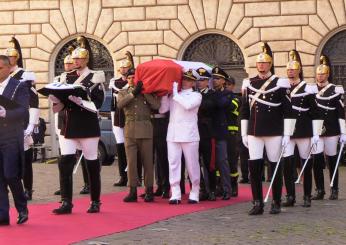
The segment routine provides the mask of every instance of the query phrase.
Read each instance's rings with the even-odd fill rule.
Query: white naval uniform
[[[200,169],[198,156],[199,142],[200,138],[198,128],[198,110],[202,100],[202,95],[192,90],[192,89],[183,90],[176,95],[168,97],[164,96],[161,101],[161,106],[158,113],[164,113],[170,110],[170,116],[167,135],[168,158],[169,164],[169,177],[172,193],[171,199],[181,200],[181,191],[180,187],[181,173],[181,157],[183,152],[184,154],[186,165],[190,179],[192,183],[192,188],[189,195],[189,199],[199,201],[200,173]]]

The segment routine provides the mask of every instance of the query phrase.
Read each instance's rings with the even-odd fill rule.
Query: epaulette
[[[91,73],[93,73],[93,78],[92,76],[91,82],[96,83],[104,83],[105,81],[105,73],[102,71],[98,71],[90,70]]]
[[[286,88],[290,88],[291,86],[289,80],[290,79],[284,78],[279,78],[277,82],[277,86],[279,87]]]
[[[22,79],[20,80],[27,81],[33,81],[33,83],[36,79],[35,73],[30,71],[24,71],[22,75]]]
[[[342,85],[335,85],[335,93],[342,94],[343,96],[344,92],[344,89]]]
[[[242,90],[246,89],[250,84],[250,79],[244,79],[242,83]]]
[[[318,88],[316,83],[312,82],[307,82],[305,87],[304,91],[310,94],[317,94],[318,92]]]

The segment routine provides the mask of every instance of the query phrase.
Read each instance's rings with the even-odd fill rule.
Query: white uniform
[[[171,200],[181,200],[180,180],[181,178],[181,156],[183,151],[189,176],[192,183],[192,189],[189,196],[189,199],[199,201],[200,169],[198,155],[199,140],[200,140],[197,122],[198,120],[198,110],[202,100],[202,95],[190,89],[186,90],[183,90],[177,94],[168,98],[167,96],[163,97],[161,102],[161,106],[159,110],[160,113],[164,113],[170,110],[170,118],[168,127],[167,138],[169,169],[169,176],[172,193]]]

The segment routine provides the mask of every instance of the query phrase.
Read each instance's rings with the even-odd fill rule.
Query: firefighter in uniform
[[[96,213],[100,211],[100,207],[101,179],[100,174],[101,166],[98,157],[98,146],[100,134],[100,128],[96,108],[100,108],[104,100],[104,88],[105,76],[103,71],[93,71],[88,68],[88,63],[92,68],[92,54],[84,36],[76,38],[80,46],[74,50],[72,54],[76,69],[77,78],[72,84],[80,85],[84,87],[88,94],[88,100],[83,100],[82,98],[70,95],[69,98],[70,102],[64,105],[53,95],[48,96],[53,103],[53,111],[63,110],[66,116],[61,129],[61,133],[64,137],[62,142],[60,142],[61,152],[62,156],[59,162],[59,167],[61,175],[61,189],[62,205],[58,208],[52,211],[56,214],[68,214],[72,212],[73,205],[72,202],[72,174],[74,166],[76,162],[76,151],[80,146],[86,162],[90,187],[91,202],[87,213]]]
[[[201,103],[202,97],[200,93],[192,91],[197,79],[196,76],[192,70],[188,70],[187,72],[184,72],[182,80],[182,90],[178,92],[178,82],[173,82],[173,93],[171,97],[163,96],[161,102],[160,113],[165,113],[170,111],[170,117],[167,136],[168,155],[169,165],[169,176],[172,194],[170,199],[169,204],[181,204],[181,190],[180,186],[181,176],[181,167],[182,154],[183,152],[185,161],[192,187],[189,196],[188,204],[194,204],[199,202],[200,174],[200,170],[198,158],[199,136],[197,120],[198,109]]]
[[[204,187],[201,183],[200,197],[199,196],[200,201],[207,200],[216,201],[216,197],[215,193],[216,189],[216,181],[215,158],[215,140],[213,136],[212,122],[213,118],[213,110],[215,106],[214,97],[214,91],[208,87],[211,75],[208,71],[203,68],[199,68],[195,71],[198,73],[199,77],[197,84],[198,90],[202,96],[202,101],[198,113],[198,125],[200,137],[199,148],[199,153],[200,163],[202,170],[203,182],[202,179],[200,183],[204,182]]]
[[[113,129],[113,132],[115,136],[116,141],[116,145],[118,160],[118,165],[120,177],[120,180],[113,185],[115,186],[126,186],[128,181],[127,176],[126,169],[127,163],[125,150],[124,143],[124,133],[125,117],[123,109],[117,108],[117,99],[120,89],[124,89],[128,88],[126,76],[130,68],[134,68],[133,60],[132,59],[132,55],[127,51],[126,56],[127,58],[120,63],[119,71],[121,75],[121,77],[117,79],[114,78],[110,80],[109,88],[110,88],[112,92],[111,113]]]
[[[262,46],[263,51],[256,57],[256,65],[258,72],[257,76],[243,81],[243,95],[244,100],[241,112],[241,134],[244,145],[248,147],[249,151],[249,166],[251,186],[254,206],[249,212],[249,215],[256,215],[263,214],[263,207],[262,174],[264,165],[263,152],[265,147],[267,156],[273,170],[274,169],[282,151],[282,147],[286,147],[293,132],[295,120],[290,118],[291,114],[291,104],[288,96],[290,85],[288,80],[279,78],[273,74],[273,69],[272,54],[269,46],[265,42]],[[271,207],[270,213],[275,214],[280,213],[281,209],[282,174],[279,168],[273,183],[272,194],[273,192],[273,201]]]
[[[239,175],[238,170],[238,165],[239,151],[238,147],[239,133],[239,119],[238,121],[240,106],[240,100],[233,92],[235,85],[235,81],[233,77],[229,76],[226,80],[226,84],[225,88],[231,93],[227,96],[231,99],[232,106],[232,110],[227,112],[228,124],[227,146],[228,160],[230,168],[231,188],[231,197],[238,197],[238,179]]]
[[[128,163],[128,176],[130,191],[128,195],[124,198],[124,202],[137,202],[137,162],[138,164],[137,157],[139,155],[144,167],[144,177],[145,191],[144,202],[150,202],[154,201],[153,184],[154,175],[153,154],[153,129],[151,121],[151,110],[157,110],[160,106],[160,99],[153,95],[149,94],[141,94],[143,83],[139,80],[136,86],[134,83],[134,78],[135,74],[134,69],[129,69],[127,77],[129,87],[119,91],[118,103],[117,104],[118,108],[124,110],[125,118],[124,137],[125,135],[125,147]]]
[[[312,148],[316,145],[321,133],[323,121],[320,118],[320,114],[315,101],[315,95],[317,92],[317,85],[313,83],[308,83],[303,80],[302,64],[301,63],[299,53],[295,50],[290,50],[290,60],[287,65],[287,75],[291,86],[290,91],[290,95],[292,107],[292,114],[296,121],[294,133],[291,137],[283,155],[284,159],[283,164],[283,170],[286,189],[286,202],[283,203],[283,206],[294,206],[295,200],[295,180],[294,176],[296,168],[294,154],[295,147],[297,146],[301,160],[303,162],[310,157]],[[312,170],[312,158],[307,163],[304,173],[304,207],[311,207]]]
[[[318,88],[318,92],[316,96],[317,105],[321,111],[321,113],[323,120],[323,129],[321,137],[317,144],[317,148],[314,154],[314,175],[317,191],[312,200],[319,200],[323,199],[325,193],[323,184],[324,182],[323,169],[325,165],[324,158],[325,154],[328,160],[330,179],[331,179],[336,166],[337,156],[337,149],[338,141],[341,143],[346,143],[346,134],[345,117],[343,97],[344,91],[343,87],[341,86],[330,83],[332,79],[330,75],[330,65],[327,57],[322,55],[320,59],[320,64],[316,70],[316,80]],[[329,199],[334,200],[338,199],[338,170],[336,175]]]
[[[32,165],[33,157],[33,144],[32,135],[34,128],[38,125],[40,112],[39,109],[39,100],[37,92],[35,88],[35,73],[27,71],[23,69],[23,63],[20,45],[16,39],[13,36],[10,42],[14,47],[6,49],[6,56],[8,56],[10,60],[11,68],[11,77],[24,83],[28,86],[30,94],[30,99],[29,120],[26,128],[24,134],[25,165],[23,179],[26,197],[28,200],[32,200],[33,186],[33,169]]]

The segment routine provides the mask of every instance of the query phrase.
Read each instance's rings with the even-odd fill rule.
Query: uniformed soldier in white
[[[283,79],[279,78],[273,74],[272,57],[270,47],[266,44],[262,44],[263,52],[257,56],[256,63],[258,74],[256,77],[244,80],[242,88],[244,91],[244,100],[241,113],[241,119],[242,139],[245,146],[248,146],[250,158],[249,161],[249,168],[251,179],[251,185],[254,203],[254,207],[249,211],[249,215],[254,215],[263,214],[263,210],[262,175],[264,162],[263,157],[263,150],[266,149],[268,159],[271,165],[271,169],[275,169],[276,164],[279,159],[282,147],[286,147],[293,132],[295,119],[290,119],[292,110],[290,100],[288,96],[290,85],[288,79]],[[279,168],[273,184],[273,200],[270,214],[276,214],[281,212],[281,199],[282,175]]]
[[[163,113],[170,111],[170,116],[167,137],[168,156],[169,166],[169,176],[172,194],[169,203],[172,204],[177,204],[181,203],[181,191],[180,187],[181,173],[181,162],[182,152],[184,155],[187,169],[192,186],[189,196],[189,203],[193,204],[199,202],[200,174],[200,169],[198,155],[198,150],[200,137],[199,135],[197,122],[198,116],[197,116],[199,107],[201,103],[202,97],[198,92],[194,92],[193,88],[197,79],[191,70],[184,73],[182,81],[182,90],[178,93],[178,83],[174,81],[173,88],[173,93],[170,97],[166,96],[162,97],[161,106],[158,112]]]
[[[31,136],[36,125],[38,125],[40,112],[39,107],[39,100],[35,85],[36,76],[33,72],[23,69],[23,63],[20,44],[13,36],[10,42],[13,47],[6,49],[6,55],[10,60],[11,70],[11,74],[10,76],[21,82],[25,83],[29,89],[30,99],[29,120],[26,128],[24,134],[25,167],[24,170],[23,180],[25,191],[26,199],[31,200],[32,199],[33,175],[32,161],[33,157],[33,140]]]
[[[306,159],[310,158],[311,147],[316,145],[321,133],[323,121],[320,116],[315,99],[315,95],[318,91],[316,84],[303,81],[303,76],[302,67],[299,54],[296,50],[290,50],[290,60],[287,65],[287,75],[291,85],[290,92],[290,96],[293,110],[292,113],[296,121],[294,133],[291,138],[287,146],[283,155],[284,159],[284,176],[287,195],[286,196],[286,201],[282,206],[294,206],[295,200],[295,181],[294,176],[296,169],[294,154],[295,147],[297,146],[301,160],[304,163]],[[304,207],[310,207],[311,203],[310,199],[312,182],[312,161],[311,158],[308,162],[304,171]]]
[[[314,174],[317,192],[312,199],[317,200],[323,199],[325,194],[323,182],[324,182],[323,169],[325,165],[324,160],[324,154],[328,158],[330,179],[331,179],[336,166],[337,156],[338,155],[337,150],[338,141],[341,143],[346,143],[346,136],[345,115],[343,98],[344,90],[342,86],[336,85],[329,83],[332,79],[330,76],[330,65],[326,56],[321,56],[319,65],[316,70],[316,80],[319,91],[316,96],[317,105],[321,111],[322,117],[324,121],[322,134],[317,144],[317,148],[315,152],[314,163]],[[338,199],[338,171],[333,186],[331,189],[331,193],[329,199],[332,200]]]

